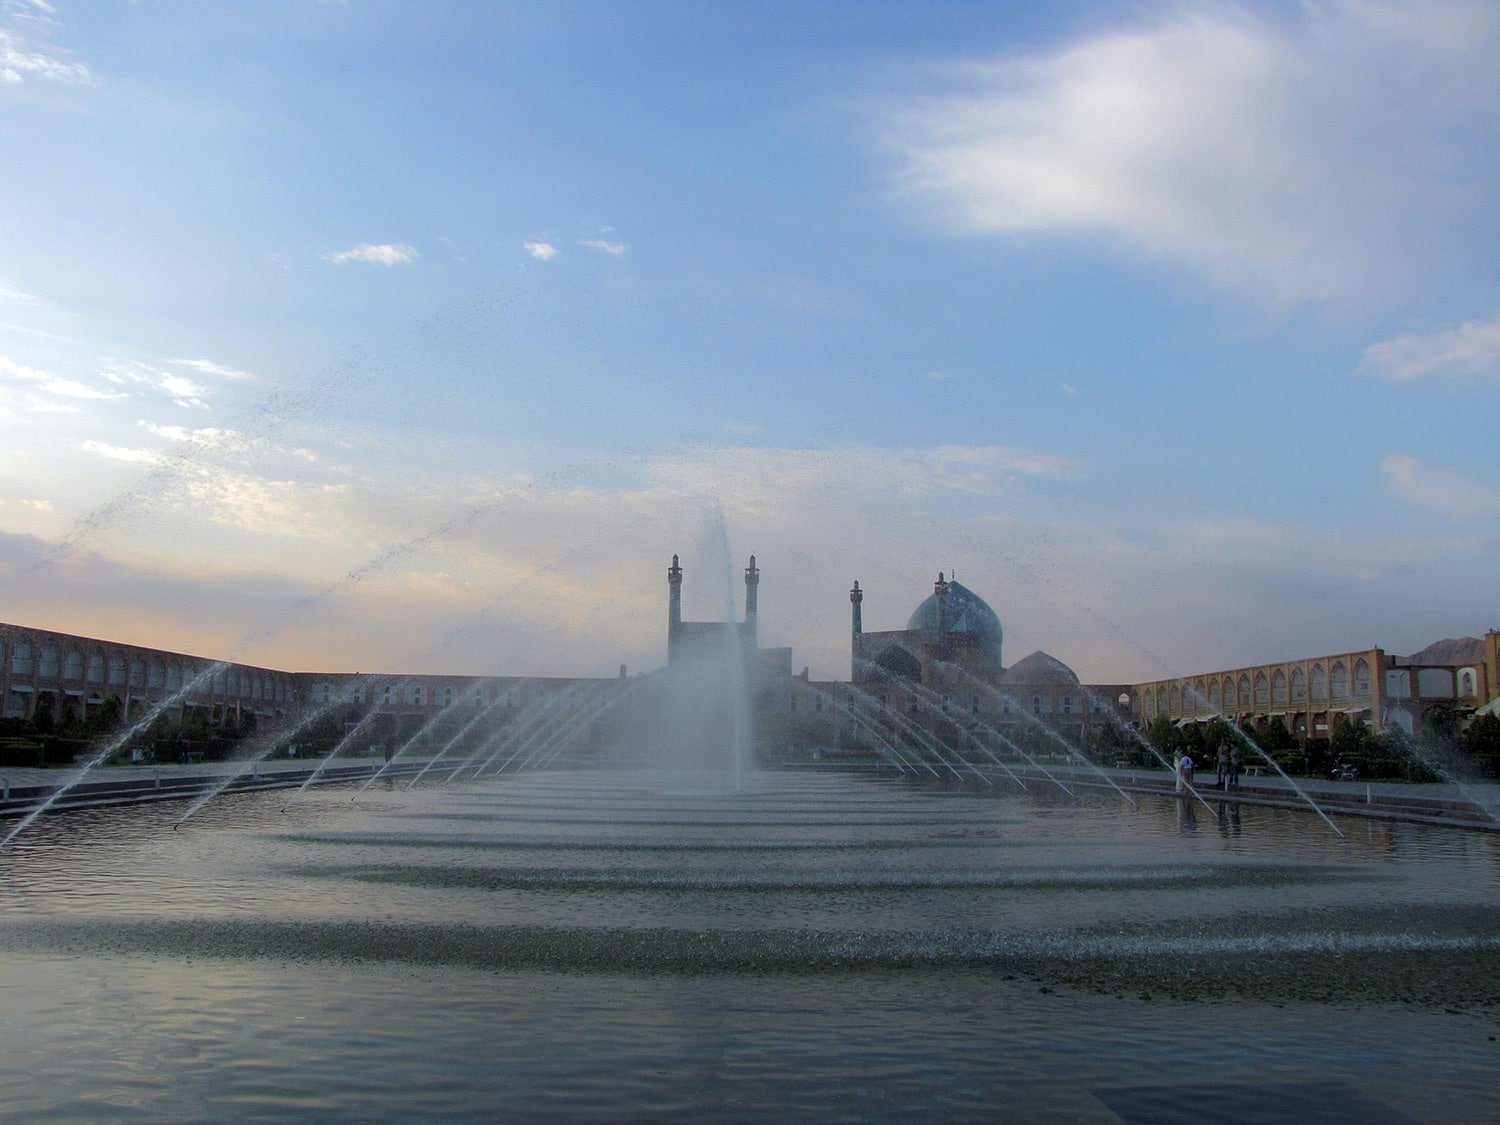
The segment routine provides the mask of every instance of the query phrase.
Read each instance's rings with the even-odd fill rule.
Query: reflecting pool
[[[748,773],[739,792],[705,775],[542,771],[460,788],[313,791],[283,813],[284,793],[243,793],[216,801],[175,833],[171,803],[43,818],[0,857],[0,1094],[11,1117],[324,1118],[1066,1118],[1085,1121],[1270,1120],[1452,1121],[1500,1118],[1493,1077],[1500,1054],[1500,835],[1338,817],[1343,840],[1308,812],[1148,798],[1138,810],[1110,797],[925,788],[832,773]]]

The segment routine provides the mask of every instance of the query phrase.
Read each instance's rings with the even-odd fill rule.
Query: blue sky
[[[1137,680],[1380,644],[1396,654],[1500,624],[1500,477],[1494,440],[1500,395],[1500,14],[1496,4],[669,4],[123,3],[0,1],[0,619],[293,668],[598,675],[663,661],[666,564],[683,554],[688,616],[716,617],[727,599],[723,552],[761,562],[762,643],[791,646],[816,677],[847,676],[848,585],[861,580],[867,628],[899,628],[943,568],[990,601],[1007,626],[1007,663],[1041,647],[1094,681]]]

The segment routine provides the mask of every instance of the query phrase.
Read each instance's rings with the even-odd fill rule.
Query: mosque
[[[682,566],[674,554],[668,573],[667,674],[688,669],[725,651],[728,640],[749,683],[758,738],[781,747],[820,747],[859,754],[896,742],[927,739],[962,752],[1029,743],[1085,742],[1103,727],[1124,723],[1142,728],[1163,717],[1179,725],[1223,716],[1254,728],[1281,714],[1297,738],[1324,737],[1340,715],[1381,730],[1394,723],[1410,731],[1430,706],[1449,706],[1462,719],[1500,707],[1500,630],[1465,640],[1459,648],[1396,658],[1378,649],[1131,684],[1084,684],[1064,662],[1040,650],[1006,666],[1003,622],[979,594],[941,573],[900,629],[865,630],[865,592],[856,580],[851,589],[849,679],[821,681],[793,672],[792,649],[758,646],[758,564],[752,555],[745,570],[744,620],[700,623],[681,619]],[[473,727],[492,731],[541,712],[575,717],[582,743],[602,753],[622,741],[651,739],[654,724],[635,713],[652,694],[634,688],[652,677],[594,678],[289,672],[10,624],[0,625],[0,735],[56,726],[78,728],[111,714],[128,721],[160,712],[166,720],[222,730],[290,728],[316,710],[397,738]]]

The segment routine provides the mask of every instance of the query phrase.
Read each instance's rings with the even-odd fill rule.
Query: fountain
[[[1308,810],[1112,790],[1092,763],[1057,768],[1033,759],[997,720],[976,725],[997,741],[961,753],[903,715],[855,717],[874,745],[871,759],[752,769],[753,634],[758,567],[745,566],[746,621],[683,621],[680,561],[671,566],[668,665],[574,708],[527,701],[488,738],[475,737],[500,696],[462,723],[408,787],[304,788],[293,796],[225,790],[174,833],[175,812],[156,804],[39,818],[0,855],[0,984],[7,998],[5,1104],[12,1116],[195,1118],[373,1117],[988,1118],[1122,1120],[1240,1119],[1485,1120],[1500,1112],[1492,1081],[1500,955],[1500,834],[1342,816],[1337,836]],[[616,710],[629,714],[631,737],[586,765],[567,753],[584,729]],[[701,570],[738,586],[719,528]]]

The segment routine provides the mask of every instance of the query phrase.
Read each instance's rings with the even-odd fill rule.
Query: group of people
[[[1242,765],[1240,748],[1236,745],[1231,747],[1227,741],[1221,741],[1218,747],[1217,754],[1215,787],[1223,789],[1238,788]],[[1194,779],[1195,764],[1190,754],[1184,752],[1176,760],[1177,791],[1182,792],[1191,787]]]

